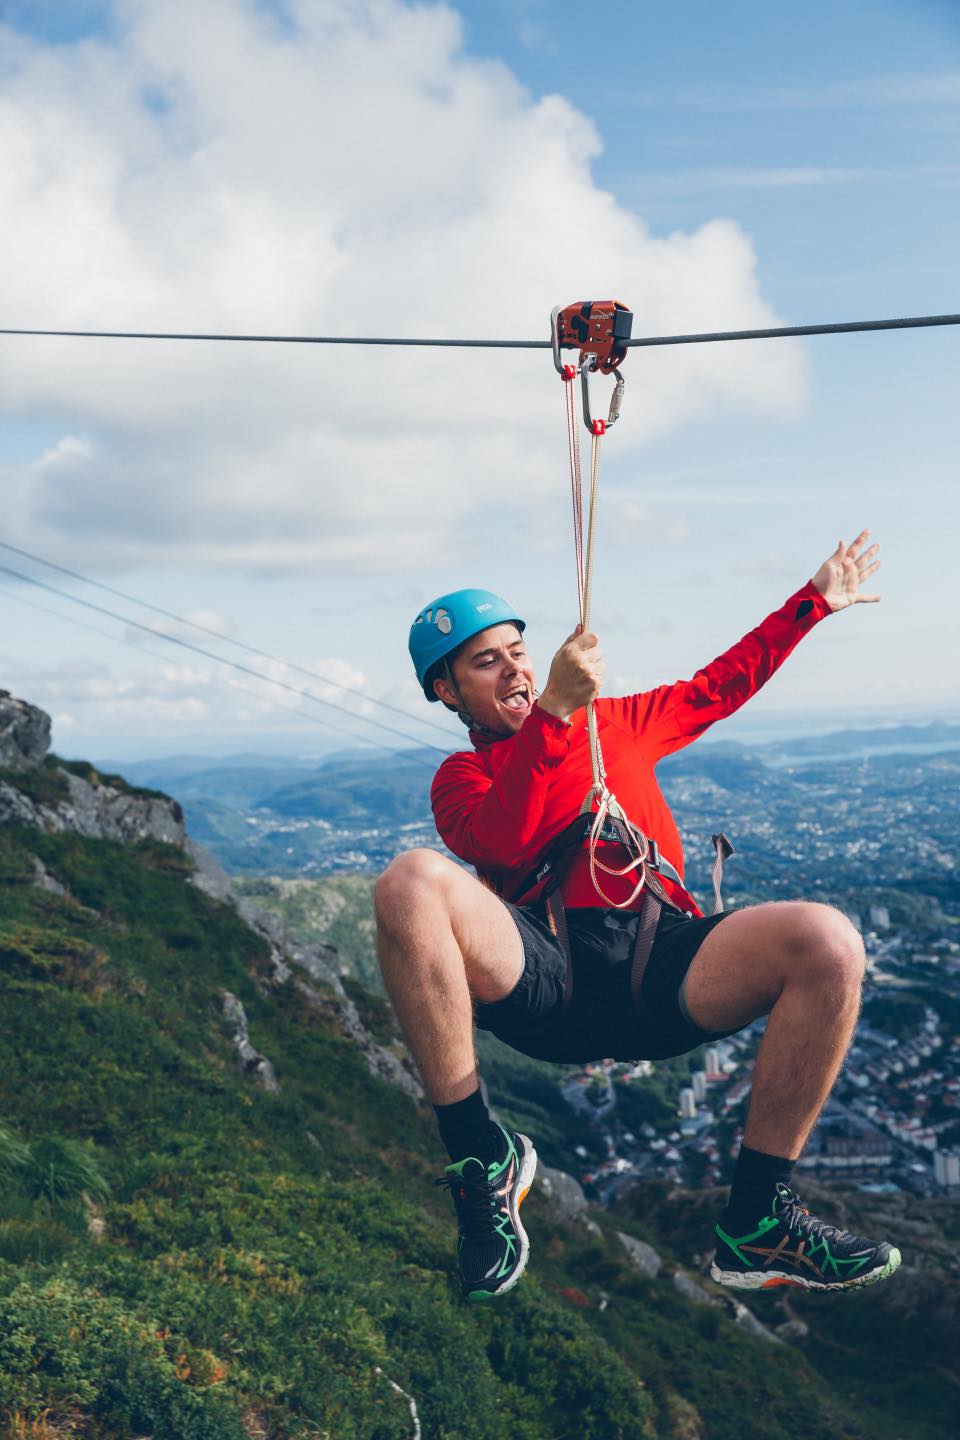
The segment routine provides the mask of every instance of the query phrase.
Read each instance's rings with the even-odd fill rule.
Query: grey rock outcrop
[[[716,1297],[708,1293],[696,1278],[685,1270],[677,1269],[673,1276],[673,1283],[678,1292],[693,1303],[704,1305],[718,1306],[723,1303]]]
[[[223,1014],[231,1028],[233,1039],[239,1062],[244,1071],[251,1074],[267,1093],[279,1093],[280,1088],[271,1062],[251,1044],[249,1037],[248,1023],[244,1008],[238,998],[225,990],[222,994]]]
[[[13,785],[0,778],[0,824],[9,823],[30,826],[41,829],[47,829],[42,808],[38,806]]]
[[[783,1343],[783,1337],[764,1324],[741,1302],[732,1296],[727,1296],[726,1302],[736,1324],[755,1337],[772,1343],[779,1344]]]
[[[537,1176],[540,1191],[554,1217],[563,1224],[580,1226],[598,1238],[602,1233],[600,1228],[590,1216],[586,1197],[578,1181],[566,1172],[540,1165]]]
[[[35,801],[7,781],[0,780],[0,823],[17,823],[41,830],[48,834],[77,833],[87,838],[112,840],[130,845],[149,838],[176,845],[183,845],[184,827],[179,806],[173,800],[132,795],[105,784],[95,785],[80,777],[61,771],[68,791],[66,799],[50,802]]]
[[[806,1322],[799,1320],[790,1320],[776,1326],[774,1333],[782,1341],[790,1343],[801,1343],[809,1337],[810,1327]]]
[[[150,839],[182,847],[186,839],[181,807],[166,796],[141,794],[109,784],[93,771],[88,779],[57,766],[49,772],[50,786],[41,792],[49,798],[39,799],[10,779],[0,780],[0,823],[17,823],[52,834],[73,832],[85,837],[131,844]],[[16,774],[36,769],[43,761],[49,748],[50,718],[41,710],[0,691],[0,768]]]
[[[0,690],[0,769],[22,771],[34,768],[42,763],[49,749],[51,718],[41,710]]]
[[[33,884],[38,889],[61,898],[69,898],[69,892],[65,886],[49,873],[40,858],[32,855],[31,860],[34,872]]]
[[[726,1293],[721,1296],[711,1293],[693,1274],[678,1268],[673,1275],[673,1283],[678,1292],[695,1304],[724,1308],[736,1324],[755,1337],[776,1344],[782,1344],[781,1338],[755,1317],[751,1311],[736,1297]]]
[[[618,1238],[626,1250],[632,1265],[641,1273],[652,1279],[659,1274],[661,1267],[661,1260],[656,1250],[648,1244],[622,1232],[617,1232]]]
[[[182,847],[186,838],[183,817],[179,804],[166,797],[150,797],[131,794],[104,784],[93,784],[77,776],[65,773],[70,795],[56,810],[62,829],[73,831],[87,837],[132,844],[148,839]]]

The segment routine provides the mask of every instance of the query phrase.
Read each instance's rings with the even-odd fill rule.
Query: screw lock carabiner
[[[589,383],[589,374],[594,367],[584,362],[580,369],[583,420],[586,427],[592,434],[602,435],[619,418],[624,388],[624,378],[619,370],[613,372],[615,381],[608,414],[606,421],[599,419],[593,419],[590,406]]]

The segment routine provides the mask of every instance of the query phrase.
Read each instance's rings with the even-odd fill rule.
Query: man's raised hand
[[[878,542],[862,550],[871,532],[865,528],[848,547],[841,538],[836,550],[823,564],[812,581],[834,612],[857,603],[874,603],[882,597],[875,594],[867,595],[860,593],[860,585],[879,568],[880,562],[873,558],[880,548]]]
[[[569,720],[573,712],[599,696],[605,669],[605,662],[597,636],[578,625],[575,631],[565,640],[553,658],[546,686],[539,699],[539,707],[565,721]]]

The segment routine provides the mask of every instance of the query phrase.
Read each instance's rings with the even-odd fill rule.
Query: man
[[[399,855],[379,880],[376,893],[380,962],[387,988],[432,1102],[451,1161],[438,1183],[450,1187],[458,1213],[460,1283],[468,1300],[486,1300],[511,1290],[525,1268],[529,1246],[518,1212],[536,1169],[531,1140],[491,1122],[480,1092],[473,1041],[474,1022],[525,1054],[558,1062],[675,1056],[769,1016],[753,1074],[752,1100],[727,1208],[718,1222],[713,1279],[740,1289],[792,1284],[818,1290],[856,1287],[883,1279],[900,1265],[899,1250],[853,1236],[810,1215],[790,1188],[791,1172],[834,1081],[856,1024],[865,959],[861,937],[838,909],[808,901],[772,902],[705,918],[683,884],[683,853],[677,828],[653,775],[658,759],[687,745],[757,691],[810,629],[831,613],[880,597],[861,593],[861,585],[880,565],[864,530],[849,547],[842,541],[814,577],[763,623],[689,680],[623,699],[598,699],[605,665],[596,635],[577,629],[556,652],[542,695],[523,641],[524,623],[503,600],[486,592],[458,591],[420,612],[411,630],[410,649],[425,695],[456,710],[469,727],[473,750],[448,756],[434,777],[432,800],[438,831],[452,852],[476,867],[478,878],[431,850]],[[594,887],[585,845],[575,856],[562,886],[568,934],[565,947],[541,904],[518,906],[547,847],[575,819],[592,782],[584,706],[594,700],[609,786],[630,819],[658,847],[662,863],[626,910],[606,906]],[[607,898],[619,903],[630,898],[636,874],[618,879],[608,873],[626,864],[623,848],[609,838],[600,847]]]

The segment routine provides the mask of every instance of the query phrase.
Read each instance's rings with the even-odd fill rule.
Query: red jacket
[[[585,709],[578,710],[568,725],[535,705],[518,733],[497,741],[471,732],[474,751],[454,753],[441,764],[432,784],[431,797],[438,833],[452,852],[475,867],[480,878],[506,899],[512,899],[542,849],[575,818],[592,784]],[[734,646],[687,680],[621,699],[601,698],[595,704],[608,785],[628,817],[659,845],[662,855],[684,876],[684,858],[678,829],[654,776],[657,761],[691,743],[717,721],[732,714],[765,683],[808,631],[832,611],[811,580]],[[565,905],[591,907],[603,904],[592,885],[585,848],[574,862],[563,888]],[[666,893],[683,909],[702,914],[687,890],[664,878]],[[634,885],[603,874],[600,881],[610,898],[625,899]],[[623,864],[623,850],[610,843],[600,846],[610,864]]]

